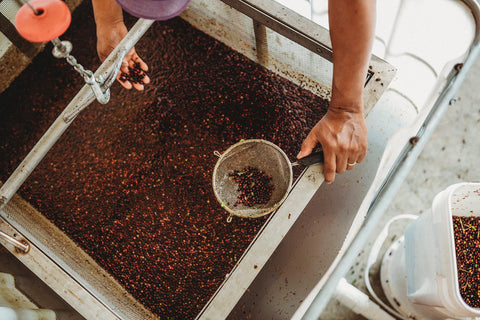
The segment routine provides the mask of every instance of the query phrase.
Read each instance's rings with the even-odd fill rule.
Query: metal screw
[[[457,97],[453,97],[449,102],[449,105],[452,105],[457,102],[458,98]]]
[[[413,146],[415,146],[418,142],[420,139],[421,138],[417,136],[413,136],[415,137],[411,137],[409,140],[409,143]]]

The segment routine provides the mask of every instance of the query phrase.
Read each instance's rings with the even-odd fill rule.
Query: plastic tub
[[[408,226],[405,232],[405,261],[407,288],[407,295],[410,301],[416,304],[432,307],[430,314],[443,314],[447,317],[455,318],[464,317],[475,317],[480,316],[480,309],[471,307],[465,303],[460,294],[458,279],[452,216],[480,216],[480,183],[461,183],[450,186],[435,197],[432,204],[432,210],[422,215]]]

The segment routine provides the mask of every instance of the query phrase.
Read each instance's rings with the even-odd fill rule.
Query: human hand
[[[114,49],[127,33],[128,31],[122,20],[113,24],[103,24],[97,23],[97,50],[99,58],[103,62]],[[128,80],[128,76],[120,78],[122,73],[127,74],[136,69],[137,63],[144,72],[148,71],[148,65],[139,57],[134,48],[132,48],[124,58],[118,74],[117,79],[121,85],[127,89],[131,89],[132,87],[140,91],[144,89],[144,85],[150,83],[150,78],[145,73],[141,81]]]
[[[330,184],[335,180],[335,173],[341,173],[353,169],[356,163],[362,162],[366,155],[367,147],[367,130],[365,120],[361,111],[355,112],[342,110],[341,108],[334,108],[331,106],[324,117],[318,122],[310,132],[302,144],[301,150],[296,158],[302,158],[310,154],[317,144],[320,143],[324,153],[324,171],[325,181]]]

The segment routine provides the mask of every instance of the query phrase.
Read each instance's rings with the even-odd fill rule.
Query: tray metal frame
[[[0,242],[30,269],[87,319],[154,319],[156,318],[130,295],[111,277],[54,225],[18,196],[14,194],[73,120],[66,121],[65,115],[81,111],[93,101],[94,96],[87,84],[80,91],[15,172],[12,180],[6,182],[0,190],[0,201],[3,208],[0,212],[0,230],[30,245],[30,249],[26,254],[0,238]],[[289,70],[280,57],[262,55],[260,51],[274,53],[266,42],[261,39],[262,34],[269,33],[261,26],[266,26],[280,35],[277,40],[289,39],[309,50],[310,54],[322,56],[331,65],[331,47],[327,30],[272,0],[229,0],[219,1],[193,0],[182,16],[185,20],[257,62],[318,94],[328,94],[328,85],[306,79],[306,75],[297,73],[294,67]],[[272,214],[249,247],[197,318],[202,319],[225,318],[263,266],[324,180],[321,165],[314,165],[305,170],[295,184],[287,199],[276,213]],[[365,109],[367,114],[385,90],[395,74],[395,68],[377,57],[372,57],[371,65],[365,87]],[[153,22],[148,20],[140,19],[128,35],[96,72],[95,76],[104,76],[115,62],[116,57],[133,46]],[[245,43],[231,35],[223,37],[232,14],[250,27],[254,36]],[[219,12],[226,14],[222,20],[212,23],[213,17],[219,18]],[[383,83],[368,80],[374,77],[381,77]]]

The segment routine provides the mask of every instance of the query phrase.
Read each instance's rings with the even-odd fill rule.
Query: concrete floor
[[[401,214],[420,214],[429,209],[436,194],[453,184],[461,182],[480,182],[480,173],[477,163],[480,156],[480,138],[478,134],[478,130],[480,123],[480,71],[480,60],[477,60],[457,93],[458,101],[449,108],[419,157],[378,226],[378,230],[382,229],[385,224],[391,217]],[[370,247],[378,234],[373,234],[365,250],[359,255],[346,278],[357,287],[366,292],[363,274]],[[350,319],[365,319],[355,314],[332,299],[320,318],[321,320]],[[402,234],[408,222],[400,222],[392,230],[386,243],[384,249]],[[378,273],[371,276],[378,277]],[[375,273],[375,267],[371,270]]]

